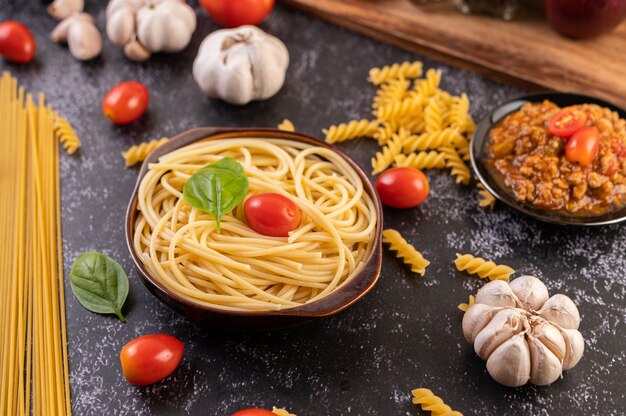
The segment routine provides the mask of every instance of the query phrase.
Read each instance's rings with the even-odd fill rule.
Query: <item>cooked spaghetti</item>
[[[359,174],[337,153],[329,149],[289,140],[236,138],[201,142],[186,146],[161,157],[158,163],[151,164],[138,192],[138,214],[135,225],[134,248],[149,273],[166,289],[196,304],[230,310],[275,310],[299,306],[322,298],[335,290],[361,269],[372,250],[374,231],[378,220],[375,205],[365,190]],[[273,192],[292,200],[302,211],[301,224],[286,237],[270,237],[258,234],[247,225],[242,203],[231,212],[221,217],[220,233],[216,232],[216,221],[212,215],[193,208],[183,200],[182,190],[187,180],[199,169],[225,157],[235,158],[243,165],[249,184],[247,198],[258,193]]]

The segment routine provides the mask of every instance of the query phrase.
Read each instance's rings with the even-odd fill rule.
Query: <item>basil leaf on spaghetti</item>
[[[108,314],[115,314],[121,321],[126,322],[121,312],[122,307],[128,294],[129,288],[128,278],[120,265],[105,254],[94,252],[85,252],[78,256],[71,269],[70,276],[70,285],[77,300],[87,309],[95,313]]]
[[[219,161],[202,168],[192,175],[186,183],[183,189],[183,196],[186,202],[195,208],[213,215],[216,221],[216,231],[220,232],[220,218],[242,202],[248,190],[248,181],[243,166],[236,160],[230,157],[225,157]]]

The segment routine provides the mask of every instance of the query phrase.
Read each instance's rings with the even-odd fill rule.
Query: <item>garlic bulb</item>
[[[47,8],[48,13],[53,17],[58,20],[63,20],[71,15],[76,12],[82,12],[84,7],[84,0],[54,0]]]
[[[562,372],[575,366],[580,360],[584,351],[584,339],[577,329],[580,322],[580,315],[575,305],[569,297],[559,294],[548,298],[547,287],[538,279],[531,276],[523,276],[508,283],[497,280],[488,283],[478,291],[475,302],[464,315],[462,325],[465,338],[472,343],[477,354],[486,361],[489,374],[498,382],[506,386],[515,387],[530,383],[538,385],[546,385],[554,382],[561,376]]]
[[[193,66],[193,75],[201,90],[211,97],[220,98],[232,104],[244,105],[253,100],[268,99],[277,93],[284,83],[285,75],[289,60],[287,48],[280,40],[267,34],[255,26],[243,26],[233,29],[224,29],[213,32],[205,38],[201,45]]]
[[[136,61],[142,61],[148,59],[151,53],[162,52],[179,52],[187,46],[196,27],[196,16],[194,10],[183,0],[111,0],[107,6],[106,15],[107,20],[106,31],[111,42],[123,48],[124,52],[129,59]]]
[[[92,59],[98,56],[102,50],[102,38],[94,23],[93,19],[89,14],[83,13],[74,13],[59,23],[55,28],[51,34],[51,39],[58,43],[67,43],[71,53],[75,58],[83,61]]]

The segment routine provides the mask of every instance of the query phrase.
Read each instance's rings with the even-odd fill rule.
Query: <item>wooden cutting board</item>
[[[506,22],[496,18],[460,14],[451,1],[422,3],[408,0],[283,0],[287,3],[335,23],[415,52],[466,68],[495,79],[514,82],[521,86],[581,93],[600,97],[626,108],[626,24],[622,24],[613,32],[595,39],[571,40],[558,35],[547,25],[540,9],[526,10],[512,21]]]

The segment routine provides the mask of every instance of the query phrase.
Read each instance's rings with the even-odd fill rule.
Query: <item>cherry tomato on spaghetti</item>
[[[396,167],[388,170],[382,173],[375,182],[375,187],[380,198],[383,204],[395,208],[411,208],[419,205],[427,198],[429,191],[429,186],[427,178],[420,170],[408,167]]]
[[[571,136],[578,130],[584,127],[587,117],[584,112],[577,110],[568,108],[564,108],[549,119],[548,126],[550,133],[557,136],[566,138]]]
[[[137,385],[146,385],[153,384],[169,376],[177,367],[181,360],[184,349],[184,344],[179,340],[172,336],[164,334],[152,334],[138,337],[125,345],[120,352],[120,358],[123,372],[126,379],[131,383]]]
[[[268,410],[257,408],[249,408],[251,409],[246,409],[235,412],[232,416],[276,416],[274,413]]]
[[[244,207],[245,215],[249,226],[255,231],[266,236],[283,237],[287,237],[289,232],[297,228],[300,223],[301,217],[301,212],[298,206],[291,200],[279,194],[273,193],[262,193],[253,196],[246,200]]]
[[[16,63],[27,63],[33,60],[36,52],[36,47],[35,40],[31,32],[26,26],[19,22],[10,20],[0,23],[0,54],[9,61]]]
[[[246,25],[256,25],[260,23],[265,19],[272,9],[274,5],[274,0],[200,0],[201,5],[207,10],[211,18],[224,27],[231,28]]]
[[[146,111],[149,101],[149,93],[147,87],[139,82],[131,81],[127,81],[116,85],[105,95],[102,105],[102,110],[105,116],[117,125],[123,125],[128,124],[140,118]]]
[[[600,139],[600,133],[596,127],[587,127],[579,130],[569,139],[565,146],[565,156],[567,160],[573,163],[578,163],[584,166],[592,162],[596,155],[599,149]]]

